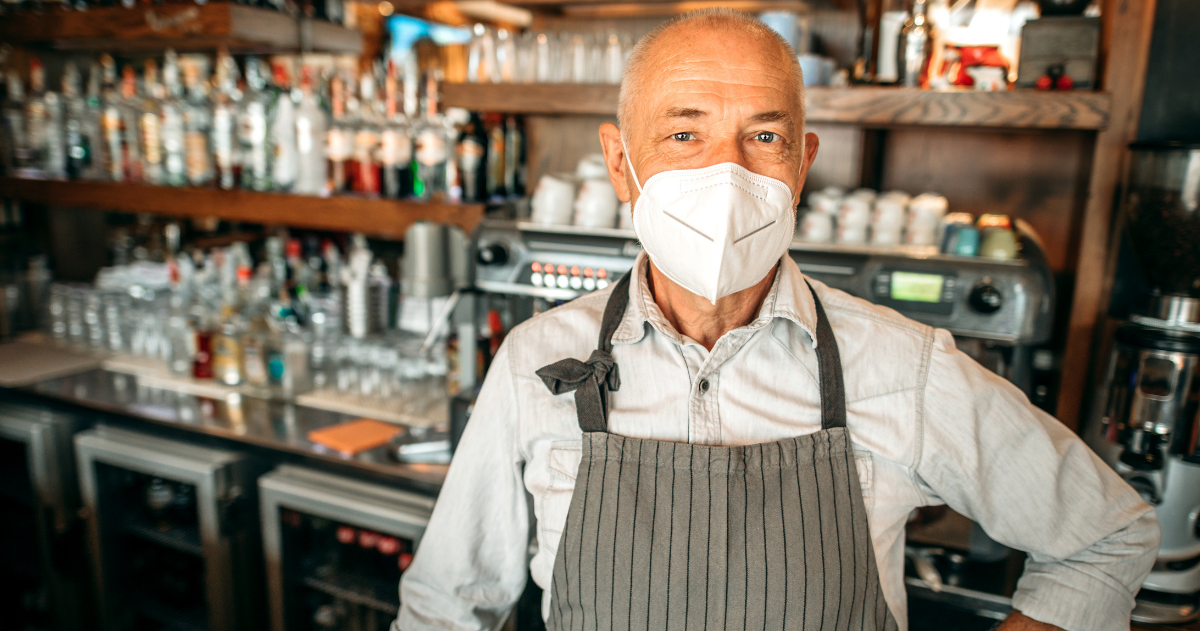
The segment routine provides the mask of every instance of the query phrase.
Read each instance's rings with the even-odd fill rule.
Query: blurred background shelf
[[[57,181],[10,178],[0,178],[0,197],[17,199],[36,204],[117,212],[140,213],[185,217],[218,217],[226,220],[324,230],[359,232],[380,237],[403,238],[405,230],[414,222],[422,220],[436,221],[458,225],[469,233],[483,216],[484,204],[427,202],[344,196],[320,197],[260,192],[83,181]]]
[[[167,47],[183,50],[211,50],[224,46],[235,52],[296,52],[306,50],[358,54],[363,50],[363,37],[361,32],[323,21],[298,19],[277,11],[221,2],[204,4],[159,4],[134,8],[114,7],[94,7],[85,11],[49,10],[42,12],[26,11],[7,16],[0,23],[0,42],[67,50],[131,51],[160,51]]]
[[[1105,93],[1085,92],[1044,92],[1019,90],[1006,92],[956,91],[936,91],[882,87],[862,87],[840,88],[812,87],[807,90],[807,120],[811,123],[839,123],[872,126],[910,125],[1050,129],[1099,130],[1108,125],[1111,96]],[[477,110],[532,114],[565,114],[612,115],[616,114],[619,86],[590,84],[491,84],[447,83],[442,86],[443,105]]]

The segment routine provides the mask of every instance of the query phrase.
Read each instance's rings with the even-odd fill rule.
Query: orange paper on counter
[[[401,431],[400,427],[379,421],[363,418],[312,431],[308,434],[308,438],[312,441],[343,453],[354,454],[384,445],[393,437]]]

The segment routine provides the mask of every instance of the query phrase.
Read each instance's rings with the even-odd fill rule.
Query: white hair
[[[795,81],[795,89],[802,125],[804,118],[804,86],[802,70],[797,56],[789,43],[778,33],[752,15],[724,7],[713,7],[686,13],[665,21],[639,40],[631,52],[625,68],[619,94],[617,118],[619,126],[625,120],[630,104],[642,94],[644,79],[644,66],[655,41],[667,31],[688,26],[725,28],[745,33],[778,48],[790,67]]]

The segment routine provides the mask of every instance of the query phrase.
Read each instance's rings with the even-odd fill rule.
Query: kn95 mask
[[[735,163],[723,163],[704,168],[666,171],[654,175],[642,186],[639,182],[626,148],[626,157],[640,196],[632,212],[635,233],[656,267],[675,283],[715,304],[718,299],[748,288],[761,281],[787,251],[794,235],[795,215],[790,188],[781,181],[754,173]]]

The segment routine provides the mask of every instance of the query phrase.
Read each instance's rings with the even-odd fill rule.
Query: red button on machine
[[[561,265],[557,266],[557,274],[562,275],[566,275],[567,273],[567,267],[564,265]]]
[[[573,266],[570,268],[570,272],[572,276],[579,276],[581,271],[579,267],[577,266]]]
[[[542,270],[542,265],[539,263],[536,262],[532,263],[531,268],[534,273],[540,273]]]
[[[583,274],[584,276],[589,278],[593,276],[594,272],[592,268],[588,267],[583,269]]]
[[[597,276],[599,279],[603,279],[607,278],[608,274],[607,270],[602,268],[597,271]]]

